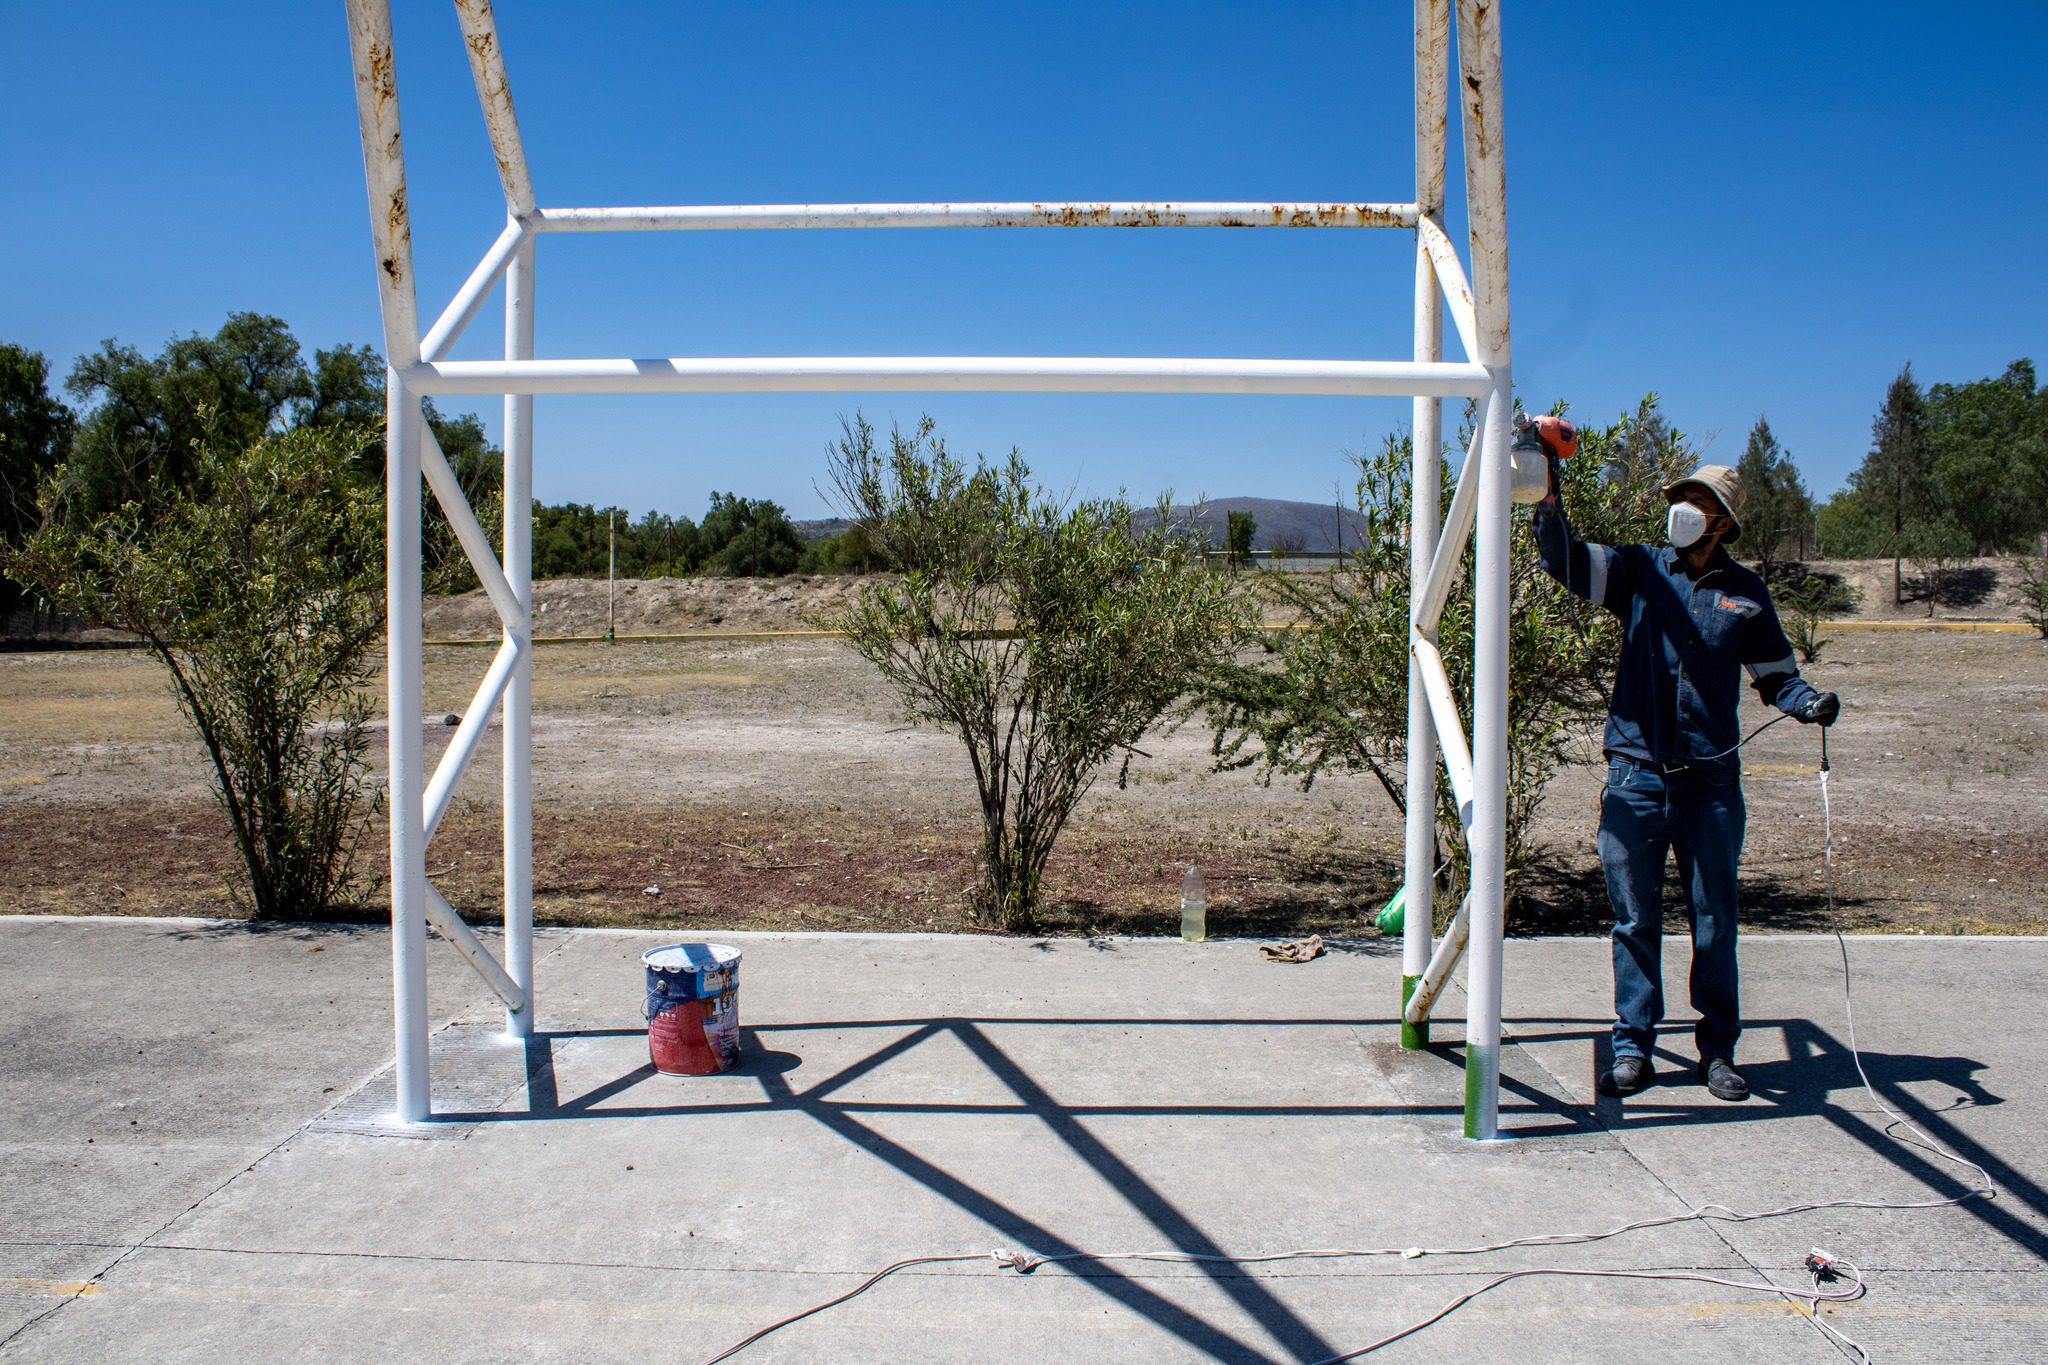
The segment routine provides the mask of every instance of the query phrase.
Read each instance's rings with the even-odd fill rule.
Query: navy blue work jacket
[[[1552,502],[1537,507],[1535,528],[1544,569],[1573,593],[1614,613],[1623,624],[1623,644],[1604,737],[1606,755],[1672,771],[1706,766],[1734,772],[1739,766],[1740,723],[1737,715],[1742,671],[1747,671],[1762,702],[1795,715],[1817,692],[1801,675],[1763,580],[1720,550],[1695,578],[1675,548],[1636,544],[1610,547],[1579,540]]]

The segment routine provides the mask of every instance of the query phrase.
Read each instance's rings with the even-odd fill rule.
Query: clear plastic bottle
[[[1190,864],[1184,876],[1181,891],[1181,936],[1186,942],[1197,943],[1206,941],[1206,890],[1204,880],[1198,866]]]

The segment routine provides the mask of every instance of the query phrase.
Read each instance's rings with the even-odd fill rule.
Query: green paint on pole
[[[1402,979],[1401,1000],[1403,1015],[1400,1034],[1401,1047],[1406,1050],[1417,1050],[1426,1048],[1429,1040],[1429,1023],[1426,1017],[1419,1023],[1409,1023],[1405,1016],[1406,1006],[1423,979],[1419,976],[1404,975]]]
[[[1485,1058],[1477,1054],[1477,1050],[1468,1045],[1465,1063],[1465,1091],[1463,1136],[1469,1139],[1480,1140],[1493,1136],[1477,1131],[1481,1100],[1491,1082]]]

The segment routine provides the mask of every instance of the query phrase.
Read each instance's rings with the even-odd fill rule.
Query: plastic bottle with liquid
[[[1204,880],[1198,866],[1190,864],[1184,876],[1181,891],[1181,936],[1186,942],[1197,943],[1206,941],[1206,892]]]

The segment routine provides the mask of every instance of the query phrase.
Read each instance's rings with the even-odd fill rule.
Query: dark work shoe
[[[1596,1088],[1602,1095],[1621,1096],[1638,1092],[1650,1084],[1653,1074],[1652,1067],[1646,1058],[1631,1053],[1615,1056],[1611,1069],[1596,1080]]]
[[[1702,1062],[1699,1069],[1701,1078],[1712,1095],[1724,1101],[1741,1101],[1747,1099],[1749,1092],[1748,1084],[1727,1058],[1714,1058]]]

